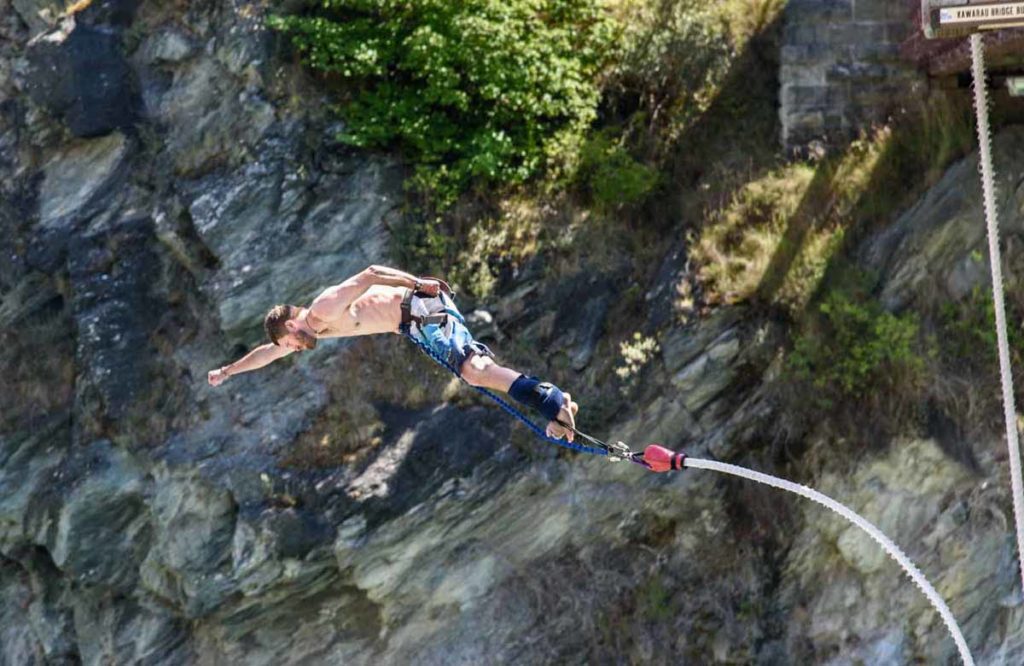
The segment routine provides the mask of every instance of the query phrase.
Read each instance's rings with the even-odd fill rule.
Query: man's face
[[[315,349],[317,345],[317,338],[300,329],[293,321],[286,322],[286,327],[289,331],[287,334],[278,338],[277,344],[295,352]]]

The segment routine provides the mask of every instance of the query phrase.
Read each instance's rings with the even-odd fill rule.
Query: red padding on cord
[[[643,460],[653,472],[663,472],[675,470],[682,470],[684,466],[684,461],[686,457],[686,453],[677,453],[656,444],[651,444],[644,449]]]

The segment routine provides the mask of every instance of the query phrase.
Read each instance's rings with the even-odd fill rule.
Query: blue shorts
[[[475,340],[465,324],[465,320],[450,297],[442,291],[438,297],[428,298],[412,297],[411,305],[413,314],[435,314],[443,312],[447,314],[447,321],[443,324],[428,324],[421,326],[414,322],[409,325],[411,334],[428,345],[433,351],[439,355],[461,375],[462,365],[471,355],[477,354],[491,357],[495,356],[487,346]]]

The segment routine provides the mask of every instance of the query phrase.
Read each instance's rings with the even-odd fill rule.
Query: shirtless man
[[[409,331],[448,361],[469,384],[503,392],[548,418],[547,435],[573,441],[577,404],[557,387],[499,365],[488,348],[473,339],[451,297],[447,285],[436,279],[422,279],[395,269],[375,265],[322,292],[308,308],[286,305],[274,306],[265,317],[264,326],[271,342],[258,346],[236,362],[208,372],[210,386],[218,386],[230,376],[258,369],[291,353],[315,349],[318,339]]]

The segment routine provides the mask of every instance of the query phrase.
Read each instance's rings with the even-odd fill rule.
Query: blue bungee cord
[[[472,385],[461,376],[458,371],[424,342],[418,339],[406,327],[402,329],[403,334],[433,360],[456,376],[459,380],[492,400],[508,413],[523,423],[540,438],[549,443],[573,450],[603,456],[609,455],[607,449],[587,446],[551,437],[518,409],[489,390],[482,387]]]

